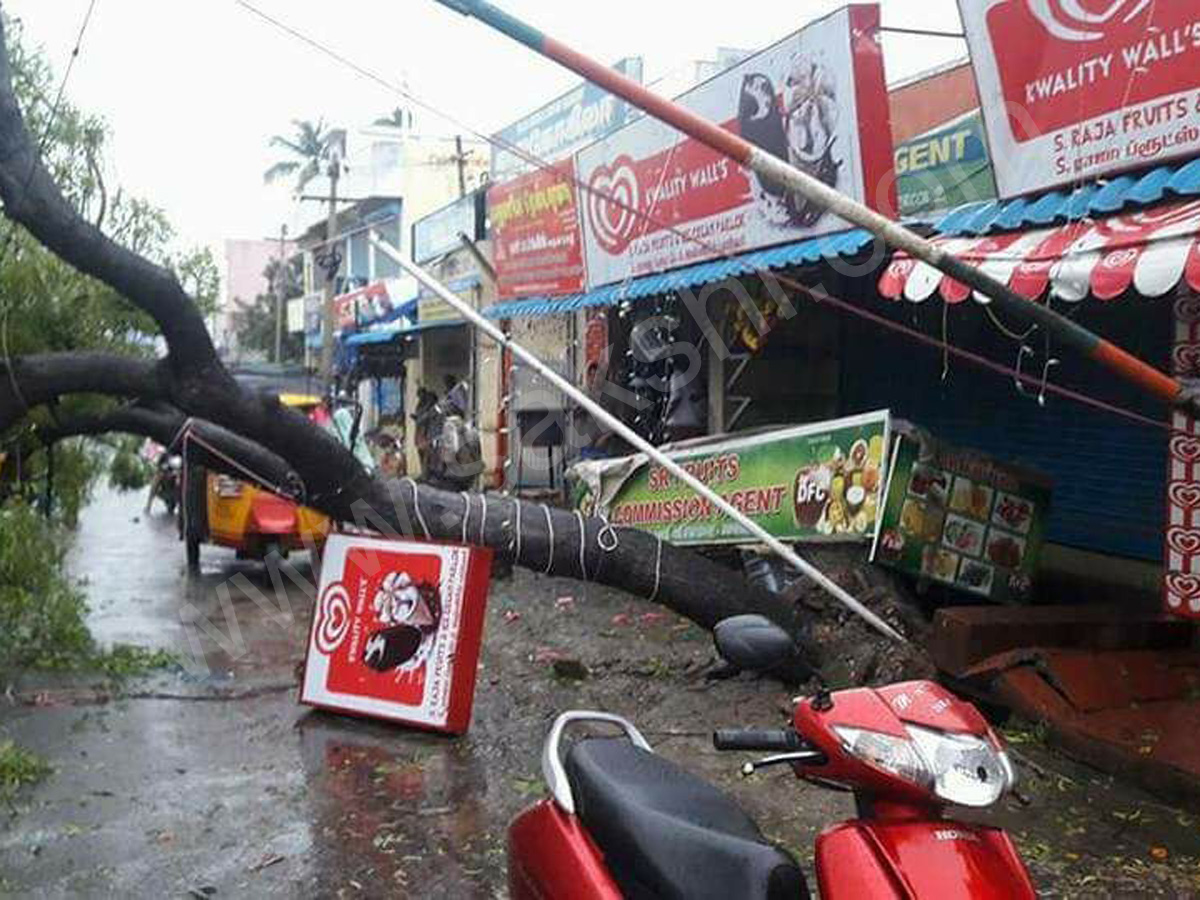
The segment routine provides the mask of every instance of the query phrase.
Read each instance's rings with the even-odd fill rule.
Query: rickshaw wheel
[[[186,551],[187,569],[190,574],[198,574],[200,569],[200,542],[197,538],[189,536],[186,540]]]

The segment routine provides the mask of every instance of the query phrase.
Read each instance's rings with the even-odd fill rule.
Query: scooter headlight
[[[848,752],[870,765],[911,782],[927,790],[933,790],[934,776],[912,741],[899,737],[874,731],[845,726],[832,726]]]
[[[994,804],[1015,782],[1015,775],[1006,754],[987,739],[966,735],[948,733],[913,725],[905,725],[911,739],[845,726],[834,726],[834,730],[848,752],[870,765],[904,779],[935,794],[939,798],[953,804],[974,807],[985,807]]]
[[[1015,774],[1006,754],[989,739],[968,735],[948,733],[907,724],[907,729],[934,777],[934,791],[942,800],[959,805],[973,807],[986,807],[995,803],[1015,783]]]

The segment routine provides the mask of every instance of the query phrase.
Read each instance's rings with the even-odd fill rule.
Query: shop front
[[[495,473],[499,468],[501,353],[491,342],[468,325],[460,314],[438,297],[422,287],[417,297],[417,325],[413,335],[413,352],[406,357],[405,405],[409,412],[406,424],[407,469],[413,473],[420,472],[414,413],[433,397],[441,400],[454,390],[479,431],[485,467],[484,487],[495,486]],[[413,224],[413,259],[476,310],[495,302],[495,283],[490,261],[491,245],[484,237],[484,192],[474,192]]]

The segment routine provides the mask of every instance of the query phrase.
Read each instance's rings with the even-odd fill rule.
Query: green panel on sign
[[[994,199],[997,195],[994,173],[989,154],[980,114],[976,111],[956,121],[920,135],[898,146],[895,152],[898,197],[901,214],[910,215],[953,207],[973,202]]]

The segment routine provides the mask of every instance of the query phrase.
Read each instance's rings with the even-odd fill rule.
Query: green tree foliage
[[[27,47],[18,22],[9,22],[10,52],[16,94],[49,168],[66,197],[86,217],[98,223],[110,238],[174,270],[185,287],[209,310],[215,308],[219,290],[219,270],[209,248],[179,249],[176,233],[161,209],[106,183],[104,150],[109,133],[104,121],[58,98],[59,83],[42,54]],[[67,352],[80,349],[144,356],[154,354],[157,329],[153,321],[107,286],[76,271],[30,237],[24,229],[7,222],[0,225],[0,358],[40,352]],[[0,450],[6,457],[0,468],[0,499],[26,497],[41,490],[37,482],[48,467],[31,428],[48,423],[46,413],[38,413],[24,429],[9,434]],[[83,501],[89,480],[97,472],[97,457],[77,442],[60,445],[55,462],[55,497],[68,521]],[[100,411],[109,401],[94,397],[72,397],[57,412],[62,415]]]
[[[61,530],[26,504],[11,503],[0,510],[0,673],[29,668],[68,668],[93,653],[93,641],[85,623],[84,597],[66,578],[62,570],[65,541]]]
[[[153,655],[98,653],[86,626],[84,599],[62,570],[67,534],[104,460],[113,456],[81,440],[63,442],[54,449],[52,508],[47,510],[45,484],[50,462],[33,429],[57,416],[101,412],[111,400],[85,396],[65,399],[59,407],[33,415],[24,428],[8,433],[0,446],[0,676],[20,669],[85,665],[122,674],[143,663],[157,664]],[[9,50],[16,94],[47,166],[70,203],[114,240],[174,270],[186,288],[204,304],[216,305],[220,271],[208,249],[179,250],[176,234],[161,210],[106,183],[104,151],[109,131],[103,121],[58,98],[59,84],[42,54],[29,48],[22,38],[19,22],[8,22]],[[139,356],[155,354],[157,329],[152,320],[103,284],[76,271],[34,240],[22,227],[0,222],[0,360],[22,354],[89,350]]]
[[[283,283],[279,282],[281,267],[278,260],[271,260],[264,271],[264,276],[272,288],[270,292],[258,295],[253,302],[238,301],[230,317],[241,350],[260,354],[269,359],[273,358],[276,332],[276,291],[282,286],[282,296],[289,299],[301,296],[303,292],[302,271],[298,261],[294,260],[282,267]],[[285,328],[282,338],[282,361],[296,361],[303,357],[303,334],[288,334]]]

